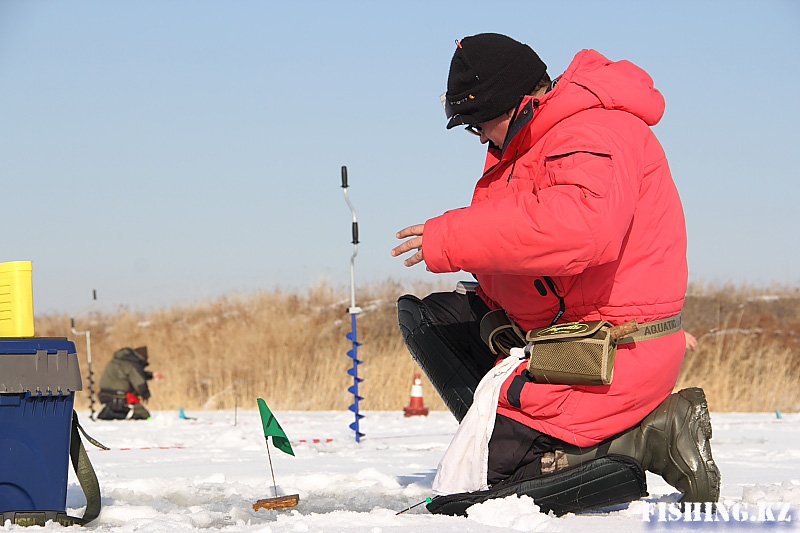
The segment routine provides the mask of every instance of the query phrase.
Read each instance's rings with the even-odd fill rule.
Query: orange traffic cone
[[[424,416],[428,415],[429,409],[423,405],[423,400],[422,387],[420,374],[415,374],[411,389],[410,404],[404,408],[404,416],[408,417],[411,416]]]

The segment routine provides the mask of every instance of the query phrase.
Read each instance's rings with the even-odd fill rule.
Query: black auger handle
[[[345,189],[344,193],[347,202],[350,208],[353,215],[352,230],[352,235],[353,237],[352,244],[356,245],[359,243],[358,236],[358,224],[356,220],[355,212],[349,199],[347,195],[348,182],[347,173],[347,167],[342,165],[342,183],[341,187]]]

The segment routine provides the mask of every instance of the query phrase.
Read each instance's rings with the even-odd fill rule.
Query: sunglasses
[[[466,125],[465,130],[468,132],[477,136],[481,135],[482,130],[481,126],[469,124],[471,125]]]
[[[451,119],[455,114],[446,97],[446,93],[442,93],[440,96],[440,100],[443,107],[446,115],[448,119]],[[480,136],[482,132],[482,128],[477,125],[470,124],[465,127],[466,131],[477,136]]]

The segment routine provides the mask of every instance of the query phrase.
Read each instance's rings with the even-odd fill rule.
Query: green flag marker
[[[258,398],[257,401],[260,413],[265,438],[272,437],[272,442],[275,447],[284,452],[293,456],[294,454],[289,440],[276,419],[262,398]]]
[[[284,452],[293,456],[294,454],[290,442],[274,416],[262,398],[258,398],[257,401],[260,413],[266,444],[275,497],[259,500],[253,505],[253,509],[257,511],[262,508],[271,509],[296,506],[299,501],[299,495],[279,496],[269,449],[269,437],[272,437],[272,442],[275,447]]]

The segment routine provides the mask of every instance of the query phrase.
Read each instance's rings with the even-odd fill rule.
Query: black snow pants
[[[421,300],[407,294],[398,300],[398,319],[405,342],[412,356],[455,417],[460,423],[472,403],[475,390],[481,379],[495,365],[496,357],[480,337],[480,321],[490,309],[475,292],[442,292],[430,294]],[[489,444],[488,484],[492,484],[522,475],[528,478],[541,474],[541,456],[560,447],[561,441],[499,414]]]

